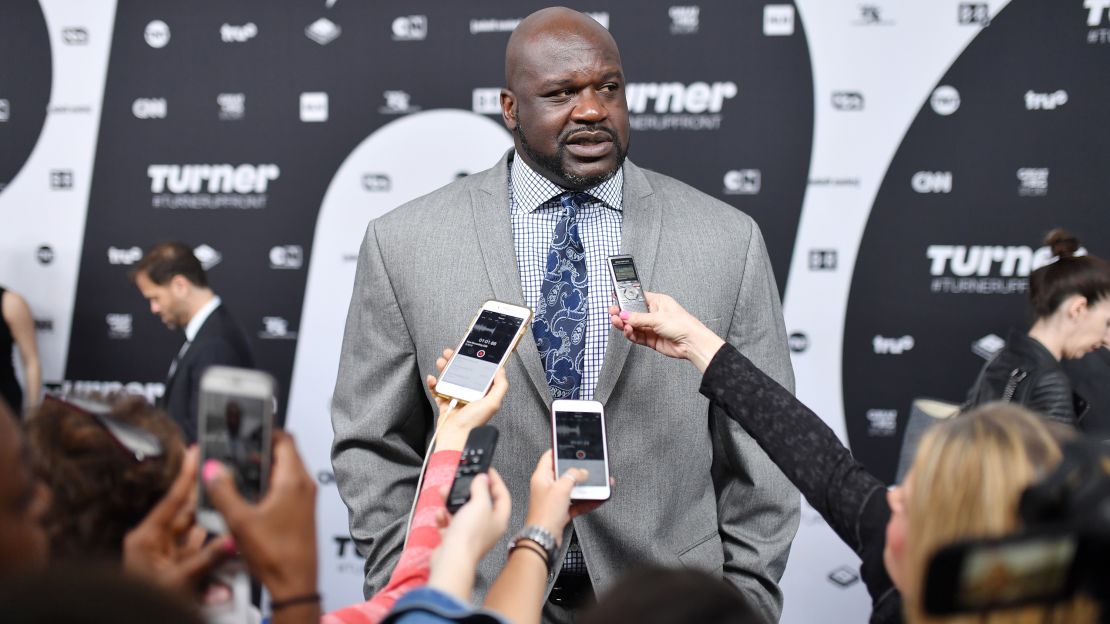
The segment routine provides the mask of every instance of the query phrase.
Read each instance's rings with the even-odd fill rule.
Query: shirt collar
[[[214,296],[210,301],[200,308],[188,323],[185,328],[186,341],[192,342],[195,338],[201,327],[214,310],[220,305],[221,301],[220,296]]]
[[[532,212],[547,203],[554,197],[568,191],[534,170],[521,158],[518,152],[514,152],[514,156],[510,164],[510,185],[516,205],[524,212]],[[623,212],[623,165],[612,177],[598,185],[583,191],[611,209]]]

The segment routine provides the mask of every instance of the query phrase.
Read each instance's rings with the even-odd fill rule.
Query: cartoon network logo
[[[237,166],[229,164],[153,164],[148,166],[147,173],[151,180],[151,193],[169,192],[174,194],[207,192],[212,193],[266,193],[269,183],[280,176],[280,168],[275,164],[242,164]]]
[[[915,344],[914,338],[909,335],[898,337],[886,337],[879,335],[875,335],[872,340],[873,350],[875,354],[884,355],[900,355],[907,351],[912,350]]]
[[[1049,247],[1032,248],[1027,246],[969,245],[929,245],[926,250],[926,255],[930,262],[930,272],[931,276],[952,275],[961,277],[998,275],[1004,277],[1027,277],[1033,270],[1052,262],[1052,253]],[[1076,255],[1082,255],[1087,251],[1080,249]]]

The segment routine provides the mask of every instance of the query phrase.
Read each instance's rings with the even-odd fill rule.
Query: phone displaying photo
[[[466,403],[480,399],[486,394],[497,371],[508,359],[531,319],[531,311],[526,308],[494,301],[484,303],[439,379],[435,389],[437,395]]]
[[[233,475],[239,492],[247,501],[256,502],[264,495],[268,481],[271,456],[275,384],[271,376],[261,371],[215,366],[206,370],[201,381],[198,421],[198,439],[201,466],[209,459],[219,460]],[[199,483],[198,524],[214,533],[226,532],[225,523],[208,499],[203,483]]]
[[[610,489],[606,431],[602,404],[596,401],[557,400],[552,403],[552,422],[555,474],[558,479],[569,467],[588,469],[588,476],[585,482],[577,484],[572,491],[572,500],[607,500],[611,493]]]

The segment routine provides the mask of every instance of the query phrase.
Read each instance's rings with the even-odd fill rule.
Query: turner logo
[[[757,169],[742,169],[728,171],[724,177],[724,194],[750,195],[759,194],[761,187],[761,170]]]
[[[926,256],[930,263],[929,272],[932,277],[930,290],[934,293],[961,294],[1015,294],[1028,292],[1028,274],[1052,261],[1052,252],[1047,246],[1036,249],[1026,246],[976,245],[929,245],[926,250]],[[1086,254],[1086,250],[1080,249],[1076,255]]]
[[[1024,98],[1025,106],[1027,110],[1054,110],[1068,102],[1068,95],[1066,91],[1060,90],[1050,93],[1038,93],[1031,90],[1025,93]]]
[[[229,164],[153,164],[148,166],[147,173],[151,180],[152,204],[154,208],[177,209],[181,208],[208,209],[229,208],[256,209],[265,208],[269,183],[280,177],[280,168],[275,164],[242,164],[237,166]]]
[[[670,32],[673,34],[692,34],[697,33],[699,26],[700,7],[696,6],[671,6],[668,10],[668,14],[671,20]]]
[[[164,394],[165,386],[162,382],[131,382],[88,380],[64,380],[58,386],[57,391],[63,396],[75,395],[80,396],[89,396],[93,395],[106,396],[112,396],[124,393],[137,396],[143,396],[152,404]]]
[[[895,435],[897,428],[897,410],[891,409],[870,409],[866,411],[866,416],[868,423],[868,434],[872,437],[891,437]]]
[[[912,350],[915,344],[914,337],[907,335],[895,338],[877,335],[872,338],[873,350],[875,354],[884,355],[900,355],[907,351]]]
[[[911,185],[914,191],[921,194],[936,193],[950,193],[952,189],[953,177],[951,171],[918,171],[911,177]]]
[[[479,114],[488,114],[501,115],[500,98],[500,88],[474,88],[472,95],[472,111]]]
[[[133,331],[132,315],[123,313],[110,313],[105,316],[108,330],[108,337],[111,339],[127,339],[131,338]]]
[[[947,85],[937,86],[930,98],[930,104],[935,113],[939,115],[946,116],[953,114],[958,110],[961,102],[958,90],[951,86]]]
[[[737,83],[730,81],[711,82],[695,82],[688,85],[678,82],[656,83],[631,83],[626,85],[626,94],[631,128],[638,130],[715,130],[720,128],[723,117],[720,113],[726,100],[734,98],[738,93]]]
[[[303,265],[303,248],[299,245],[281,245],[272,247],[269,253],[270,268],[275,269],[300,269]]]
[[[424,40],[427,35],[428,23],[427,16],[421,15],[406,16],[398,17],[392,22],[392,34],[393,40],[402,41],[407,41]]]
[[[162,119],[166,117],[167,113],[167,103],[165,98],[137,98],[132,105],[132,111],[134,116],[139,119]]]
[[[142,258],[143,252],[138,246],[133,246],[129,248],[123,248],[109,247],[107,251],[107,256],[109,264],[114,265],[131,265],[137,262]]]
[[[168,43],[170,39],[170,30],[168,26],[164,21],[158,20],[153,20],[146,25],[144,32],[144,39],[149,46],[156,49],[165,47]]]
[[[1083,6],[1088,10],[1087,21],[1087,25],[1091,27],[1100,26],[1103,20],[1103,16],[1110,11],[1110,0],[1084,0]]]
[[[243,43],[255,37],[258,33],[258,28],[253,22],[249,22],[241,26],[238,26],[225,23],[221,26],[220,31],[221,40],[226,43]]]

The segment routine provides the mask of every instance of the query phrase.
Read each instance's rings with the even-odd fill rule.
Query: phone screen
[[[441,381],[481,392],[486,390],[506,352],[510,348],[524,318],[496,312],[487,309],[482,311],[443,375]]]
[[[555,411],[556,467],[558,475],[573,467],[582,468],[589,471],[587,480],[578,486],[608,486],[602,414],[598,412]]]
[[[202,404],[202,416],[205,420],[201,429],[203,436],[200,442],[202,446],[204,459],[216,459],[223,463],[234,475],[240,493],[247,501],[256,502],[260,499],[264,489],[264,459],[267,450],[264,446],[266,442],[267,401],[261,398],[206,392]],[[211,507],[201,487],[202,507]]]
[[[619,282],[638,281],[634,261],[630,258],[620,258],[611,260],[615,279]]]

